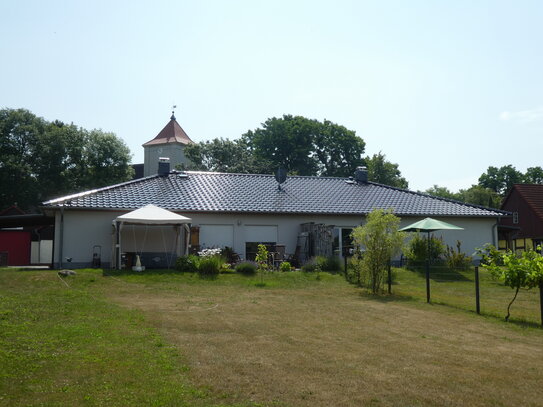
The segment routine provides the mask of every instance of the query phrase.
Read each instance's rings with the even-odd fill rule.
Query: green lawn
[[[187,373],[189,369],[177,348],[166,342],[158,331],[150,326],[142,312],[123,308],[105,299],[103,292],[105,281],[100,271],[79,271],[77,276],[66,279],[68,288],[53,271],[13,271],[1,270],[0,278],[0,406],[130,406],[134,405],[157,406],[196,406],[223,405],[210,398],[207,389],[192,385]]]
[[[341,275],[292,273],[275,273],[264,276],[265,287],[258,287],[259,276],[221,275],[216,280],[204,280],[195,275],[171,272],[115,273],[103,275],[100,270],[78,270],[78,275],[61,280],[54,271],[0,271],[0,406],[423,406],[539,406],[543,397],[543,331],[532,324],[510,324],[494,316],[482,317],[463,309],[462,301],[452,307],[424,304],[424,279],[412,272],[398,271],[397,295],[375,297],[345,282]],[[436,289],[436,296],[459,294],[470,282],[459,282],[456,288]]]
[[[476,308],[475,293],[475,273],[473,268],[468,270],[452,270],[437,267],[431,269],[431,302],[437,304],[443,304],[475,312]],[[507,306],[514,296],[514,290],[493,279],[489,272],[480,267],[479,271],[480,289],[480,304],[481,314],[503,319],[507,312]],[[535,288],[530,290],[521,289],[511,309],[511,322],[523,323],[537,325],[541,324],[539,289]],[[406,269],[394,269],[395,283],[393,287],[393,294],[410,297],[419,301],[426,301],[425,270],[414,271]]]

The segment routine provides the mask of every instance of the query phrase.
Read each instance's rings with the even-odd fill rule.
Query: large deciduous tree
[[[459,193],[455,193],[451,191],[446,187],[442,187],[435,184],[431,187],[424,191],[424,193],[434,196],[450,199],[457,200],[461,200],[461,197]]]
[[[242,135],[242,139],[246,140],[248,147],[258,160],[264,160],[271,163],[272,170],[280,166],[286,168],[291,174],[305,175],[348,176],[353,174],[357,166],[363,165],[363,155],[366,143],[351,130],[327,120],[321,122],[300,116],[284,115],[282,118],[271,118],[262,123],[262,127]]]
[[[8,109],[1,109],[0,114],[0,207],[1,208],[17,203],[24,208],[30,203],[35,201],[39,185],[35,175],[33,158],[36,148],[36,139],[43,134],[46,124],[44,120],[35,116],[27,110],[21,109],[16,110]]]
[[[529,167],[524,175],[524,182],[534,184],[543,184],[543,169],[539,166],[535,166],[537,167]]]
[[[386,156],[380,152],[364,159],[368,170],[368,179],[371,181],[400,188],[408,188],[408,183],[406,179],[402,177],[399,169],[398,164],[392,163],[386,160]]]
[[[267,120],[257,129],[247,131],[240,139],[230,140],[220,138],[187,146],[184,152],[192,163],[187,169],[227,172],[254,173],[274,173],[279,166],[284,168],[292,175],[311,175],[345,177],[353,175],[357,167],[364,165],[368,166],[368,177],[370,181],[403,188],[407,188],[408,184],[399,171],[398,165],[387,161],[385,155],[381,153],[364,158],[365,142],[355,132],[328,120],[320,121],[299,116],[284,115],[280,118],[273,117]]]
[[[349,130],[343,126],[331,122],[325,119],[322,124],[314,120],[313,123],[317,130],[314,143],[315,153],[318,160],[319,171],[319,175],[327,176],[346,177],[350,176],[355,172],[356,168],[364,163],[362,156],[365,149],[365,142],[359,137],[357,137],[355,131]]]
[[[72,124],[66,124],[59,121],[48,122],[25,109],[1,109],[0,114],[0,183],[2,187],[0,191],[0,207],[5,207],[16,203],[24,209],[33,208],[43,200],[64,194],[102,186],[131,179],[132,169],[129,164],[131,155],[127,146],[112,133],[105,133],[100,130],[87,131]]]
[[[524,175],[514,167],[510,165],[499,167],[488,166],[487,172],[483,174],[479,177],[478,184],[484,188],[488,188],[503,196],[510,190],[514,183],[522,183],[524,179]]]
[[[423,192],[431,195],[463,202],[476,205],[479,205],[492,208],[499,208],[501,204],[501,197],[494,191],[488,188],[483,187],[479,185],[473,185],[469,188],[465,189],[461,189],[457,192],[451,192],[448,188],[435,185]]]
[[[467,189],[462,189],[457,193],[460,197],[459,200],[468,203],[493,208],[500,208],[502,199],[496,192],[488,188],[478,185],[473,185]]]
[[[221,138],[217,138],[209,141],[191,144],[186,146],[184,151],[191,164],[186,165],[184,169],[237,173],[264,173],[269,172],[272,167],[271,163],[265,160],[257,160],[249,149],[245,139],[230,140]]]

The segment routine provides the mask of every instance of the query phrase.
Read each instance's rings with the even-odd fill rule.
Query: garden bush
[[[181,256],[176,259],[175,267],[177,271],[194,273],[198,272],[198,265],[200,258],[194,255],[184,255],[186,256]]]
[[[410,241],[407,248],[404,253],[408,261],[408,266],[421,266],[425,265],[428,257],[428,242],[427,237],[419,233],[417,233]],[[440,263],[446,252],[446,247],[442,239],[432,236],[430,237],[430,263],[435,265]]]
[[[226,246],[221,250],[221,255],[225,258],[227,263],[232,264],[234,264],[239,261],[239,255],[230,247]]]
[[[288,272],[292,270],[292,267],[290,263],[285,261],[280,264],[279,270],[282,272]]]
[[[198,271],[201,276],[217,276],[220,272],[225,262],[224,258],[218,255],[209,256],[201,257],[199,263],[198,267]]]
[[[326,257],[320,267],[322,271],[325,271],[331,273],[337,273],[342,271],[342,265],[339,257],[335,256],[329,256],[331,257]]]
[[[246,261],[241,263],[237,264],[235,268],[236,272],[246,275],[253,275],[255,274],[257,270],[257,266],[255,263]]]
[[[462,270],[469,269],[472,265],[472,257],[466,254],[461,251],[461,242],[457,239],[456,250],[452,246],[447,246],[447,249],[444,254],[445,262],[449,268],[464,269]]]
[[[317,262],[315,258],[312,258],[305,264],[301,267],[301,271],[309,273],[321,271],[319,263]]]

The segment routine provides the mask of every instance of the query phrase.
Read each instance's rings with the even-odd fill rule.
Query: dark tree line
[[[131,179],[133,171],[130,165],[131,155],[127,145],[113,134],[97,130],[88,130],[58,121],[49,122],[25,109],[1,109],[0,117],[0,209],[15,204],[24,209],[33,209],[45,200],[66,194],[103,186]]]
[[[246,132],[239,139],[229,140],[220,138],[187,146],[184,153],[193,163],[192,169],[225,172],[272,174],[279,167],[284,167],[291,175],[310,175],[344,177],[352,176],[358,166],[368,166],[369,180],[389,185],[406,188],[409,184],[401,175],[397,165],[387,161],[385,155],[381,153],[369,157],[364,157],[365,141],[356,135],[355,131],[327,120],[322,122],[300,116],[285,115],[281,118],[271,118],[262,123],[260,128]]]

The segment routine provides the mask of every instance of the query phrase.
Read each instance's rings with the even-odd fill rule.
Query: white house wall
[[[192,218],[192,226],[220,225],[233,229],[232,246],[236,252],[245,258],[245,243],[255,237],[255,231],[260,226],[265,234],[269,234],[276,230],[277,239],[276,243],[285,245],[287,254],[295,253],[300,224],[309,222],[322,223],[339,227],[356,227],[364,222],[363,216],[339,216],[285,215],[217,214],[195,213],[181,213],[179,214]],[[102,246],[102,266],[110,267],[113,247],[112,232],[112,221],[118,216],[127,212],[105,211],[87,211],[66,209],[64,213],[64,233],[60,234],[60,212],[56,210],[55,253],[55,264],[59,267],[60,243],[62,234],[62,245],[63,267],[69,266],[64,259],[71,256],[72,260],[70,267],[86,267],[91,264],[93,245]],[[466,254],[471,254],[485,243],[496,243],[496,218],[467,218],[435,217],[464,228],[464,231],[438,231],[434,235],[442,236],[446,244],[456,247],[456,240],[462,241],[462,249]],[[164,245],[159,231],[152,231],[149,243],[151,248],[163,251]],[[418,217],[406,217],[400,222],[402,227],[422,219]],[[130,244],[129,232],[125,229],[122,237]],[[127,247],[123,245],[123,251]],[[151,250],[146,247],[145,251]]]

